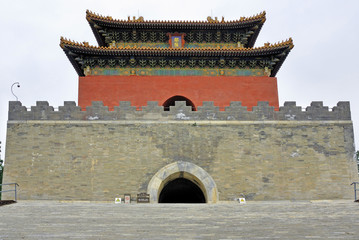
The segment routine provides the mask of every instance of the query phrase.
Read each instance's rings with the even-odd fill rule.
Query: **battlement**
[[[175,103],[175,106],[170,106],[170,111],[165,111],[163,106],[159,106],[158,102],[150,101],[139,110],[128,101],[121,101],[119,105],[114,107],[114,111],[109,111],[108,107],[103,105],[102,101],[92,102],[92,106],[88,106],[84,112],[74,101],[65,101],[64,106],[60,106],[57,111],[46,101],[40,101],[36,102],[36,106],[32,106],[30,111],[18,101],[9,101],[9,112],[8,121],[17,120],[86,120],[90,121],[103,120],[197,120],[223,120],[228,121],[232,120],[249,121],[262,121],[266,120],[280,121],[284,120],[293,121],[313,121],[336,120],[351,120],[350,106],[349,102],[340,102],[330,110],[327,106],[323,106],[323,102],[313,102],[304,111],[301,106],[296,106],[296,102],[285,102],[283,106],[277,111],[267,102],[258,102],[257,106],[253,107],[252,111],[248,111],[246,106],[242,106],[241,102],[231,102],[230,106],[226,107],[224,111],[220,111],[219,106],[214,106],[213,102],[203,102],[203,106],[198,106],[197,111],[192,111],[192,108],[181,101]]]

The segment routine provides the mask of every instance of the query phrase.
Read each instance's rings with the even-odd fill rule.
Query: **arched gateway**
[[[202,168],[192,163],[179,161],[181,162],[175,162],[168,165],[159,170],[151,179],[146,192],[150,194],[150,199],[151,203],[174,202],[173,198],[176,197],[175,192],[176,190],[181,191],[185,194],[190,192],[191,196],[188,196],[189,201],[183,199],[183,195],[180,197],[178,202],[190,202],[215,203],[219,200],[217,187],[211,176]],[[204,199],[201,200],[202,195]]]

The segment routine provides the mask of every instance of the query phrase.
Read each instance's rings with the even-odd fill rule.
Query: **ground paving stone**
[[[359,204],[352,201],[304,201],[248,202],[244,206],[237,203],[201,204],[119,204],[99,202],[72,202],[50,201],[21,201],[17,203],[0,207],[0,239],[227,239],[359,239]]]

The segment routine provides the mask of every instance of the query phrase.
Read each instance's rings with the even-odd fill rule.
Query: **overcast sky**
[[[59,45],[61,36],[80,42],[87,41],[92,45],[97,45],[95,38],[85,18],[85,13],[87,9],[105,16],[109,15],[116,19],[125,19],[129,16],[143,16],[145,20],[206,20],[207,16],[225,17],[225,20],[236,20],[243,16],[248,17],[266,11],[267,19],[259,35],[255,46],[262,46],[265,42],[275,43],[292,37],[295,46],[277,74],[280,105],[287,101],[296,101],[298,106],[307,107],[313,101],[322,101],[331,108],[339,101],[350,101],[355,133],[356,146],[359,146],[359,95],[358,91],[359,71],[359,0],[235,0],[229,1],[199,0],[164,1],[148,0],[139,1],[105,0],[100,1],[66,0],[56,1],[0,0],[0,19],[2,24],[0,42],[1,53],[0,64],[0,141],[2,141],[2,158],[4,158],[8,101],[16,99],[11,93],[11,85],[15,82],[20,82],[21,88],[14,88],[15,93],[24,106],[30,107],[35,105],[37,101],[48,101],[52,107],[62,106],[64,101],[77,101],[78,76]]]

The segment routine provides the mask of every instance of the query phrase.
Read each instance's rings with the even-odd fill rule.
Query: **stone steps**
[[[15,204],[0,207],[0,239],[264,239],[329,239],[359,239],[359,203],[344,201],[302,201],[294,202],[286,201],[264,202],[248,202],[244,206],[236,203],[202,204],[119,204],[100,202],[70,202],[48,201],[20,201]]]

